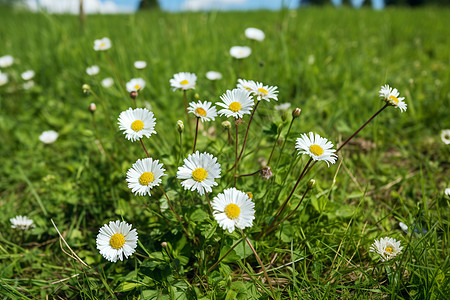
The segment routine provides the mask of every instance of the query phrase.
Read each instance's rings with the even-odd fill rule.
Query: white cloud
[[[26,0],[26,4],[29,9],[33,11],[44,10],[50,13],[62,13],[79,14],[79,0]],[[84,10],[86,14],[100,13],[104,14],[121,13],[133,12],[135,8],[131,7],[124,7],[116,5],[113,1],[107,1],[103,2],[99,0],[84,0]]]
[[[182,9],[194,11],[203,10],[218,10],[227,8],[230,5],[237,5],[246,3],[246,0],[187,0],[182,4]]]

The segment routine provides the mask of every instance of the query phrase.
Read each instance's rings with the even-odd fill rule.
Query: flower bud
[[[224,121],[223,120],[222,125],[224,128],[224,129],[228,129],[227,130],[231,128],[231,123],[228,121]]]
[[[184,129],[184,126],[183,121],[179,120],[177,122],[177,129],[179,133],[182,133]]]
[[[83,93],[87,93],[88,90],[90,90],[90,86],[87,84],[83,84],[82,87]]]
[[[162,241],[161,246],[165,248],[166,247],[168,246],[167,242],[163,242]]]
[[[137,91],[131,91],[130,94],[130,96],[133,100],[137,98],[138,94]]]
[[[197,100],[201,99],[200,98],[199,94],[197,93],[195,93],[194,98]]]
[[[292,113],[293,118],[298,118],[300,116],[301,110],[301,109],[297,107],[297,109],[296,107]]]
[[[273,176],[273,174],[270,167],[268,166],[267,166],[262,169],[261,169],[260,173],[261,177],[262,177],[268,180],[269,179]]]
[[[312,179],[308,181],[307,185],[308,189],[313,189],[315,187],[316,183],[314,179]]]
[[[94,103],[90,103],[89,107],[89,111],[92,113],[94,113],[96,110],[96,104]]]
[[[247,194],[250,199],[253,199],[253,194],[250,192],[245,193]]]

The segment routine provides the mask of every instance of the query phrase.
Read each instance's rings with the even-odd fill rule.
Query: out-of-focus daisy
[[[242,118],[244,114],[250,114],[252,107],[254,103],[248,91],[241,89],[235,89],[231,90],[227,90],[220,98],[223,102],[216,103],[216,104],[225,108],[217,112],[221,115],[226,115],[227,117]]]
[[[134,78],[127,82],[126,84],[126,88],[128,92],[136,91],[136,92],[140,91],[144,89],[146,84],[143,78]]]
[[[397,97],[399,96],[399,92],[396,88],[392,88],[388,85],[387,84],[384,86],[382,86],[379,92],[380,97],[387,103],[395,107],[400,108],[401,112],[406,111],[407,107],[407,105],[403,100],[406,98],[402,97]]]
[[[117,220],[118,221],[111,221],[100,228],[99,233],[96,240],[97,248],[102,256],[109,261],[115,262],[119,259],[122,261],[130,256],[134,253],[137,246],[138,235],[136,229],[132,229],[132,225],[128,224],[125,222]]]
[[[441,140],[446,144],[450,144],[450,129],[445,129],[447,130],[442,130],[441,135]]]
[[[250,48],[246,46],[233,46],[230,50],[230,55],[233,57],[237,59],[242,59],[247,57],[250,56],[251,52],[251,48]]]
[[[35,73],[33,70],[28,70],[24,72],[21,75],[22,79],[27,81],[32,79],[33,77],[34,79]]]
[[[239,79],[238,80],[237,88],[247,90],[245,91],[251,92],[256,91],[257,88],[255,87],[257,86],[255,81],[251,80]]]
[[[87,68],[86,69],[86,73],[91,76],[96,75],[99,73],[100,69],[97,65],[92,65],[94,66],[91,66]]]
[[[263,99],[269,102],[270,102],[270,98],[276,101],[278,101],[277,95],[278,93],[277,88],[279,87],[275,86],[269,86],[259,82],[256,82],[256,86],[254,90],[252,90],[252,93],[257,96],[257,100],[259,101]]]
[[[195,88],[197,77],[194,73],[183,72],[179,72],[181,73],[174,74],[174,78],[170,79],[170,84],[172,87],[174,91],[178,89],[185,90],[191,89],[195,89]]]
[[[407,234],[409,233],[408,226],[402,222],[399,222],[399,227]]]
[[[217,162],[217,158],[213,157],[213,155],[205,152],[200,154],[198,150],[194,153],[189,155],[184,161],[184,165],[178,168],[177,178],[183,180],[181,183],[184,189],[193,191],[196,190],[202,196],[205,192],[212,192],[212,186],[216,186],[219,184],[214,181],[216,178],[220,178],[221,168],[220,170],[221,165]]]
[[[22,84],[23,89],[28,90],[35,86],[35,82],[33,80],[29,80]]]
[[[30,219],[26,216],[22,216],[20,215],[13,218],[11,218],[10,221],[12,223],[11,227],[14,228],[18,229],[27,230],[30,228],[35,227],[35,226],[33,223],[34,221]]]
[[[145,69],[147,65],[147,62],[145,61],[135,61],[134,63],[134,67],[137,69]]]
[[[286,111],[291,107],[291,103],[287,103],[289,102],[285,103],[284,103],[277,105],[274,106],[275,110],[280,111]]]
[[[376,239],[369,249],[371,252],[375,252],[379,254],[381,256],[381,260],[384,261],[390,260],[399,254],[403,248],[404,247],[400,247],[400,241],[396,241],[395,239],[387,237],[377,240]]]
[[[94,43],[94,50],[97,51],[104,51],[109,49],[110,47],[111,49],[111,42],[109,38],[105,37],[104,38],[95,40]]]
[[[299,154],[306,154],[310,156],[314,161],[325,161],[329,167],[329,163],[334,164],[338,156],[335,154],[336,150],[331,148],[333,148],[333,144],[325,138],[320,137],[317,133],[309,132],[309,138],[307,134],[302,134],[300,138],[298,138],[295,148],[300,151]]]
[[[251,225],[255,217],[254,203],[250,198],[248,194],[234,188],[224,189],[223,193],[219,193],[213,200],[211,204],[213,210],[213,214],[220,227],[232,233],[235,229],[235,227],[242,229],[253,226]]]
[[[114,83],[114,82],[113,78],[109,77],[106,77],[108,78],[104,78],[101,82],[101,85],[106,88],[107,88],[111,87]]]
[[[259,29],[250,27],[245,30],[245,36],[249,39],[251,39],[259,41],[263,41],[265,37],[265,35],[263,31]]]
[[[206,78],[209,80],[215,81],[213,80],[218,80],[222,79],[222,74],[220,72],[214,71],[208,71],[206,74]]]
[[[4,68],[8,67],[12,65],[14,61],[14,58],[10,55],[6,55],[1,57],[0,58],[0,67]]]
[[[2,73],[0,70],[0,86],[2,86],[6,84],[7,82],[8,84],[8,75],[6,73]]]
[[[46,144],[50,144],[55,142],[57,139],[59,135],[56,131],[50,130],[49,131],[45,131],[39,136],[39,140],[44,143]]]
[[[200,118],[202,122],[214,120],[217,115],[217,111],[215,106],[214,105],[213,107],[211,102],[203,101],[205,102],[198,101],[198,103],[192,102],[189,103],[188,111],[189,113],[193,113],[196,117]]]
[[[444,192],[446,196],[450,196],[450,188],[446,188]]]
[[[120,113],[118,120],[119,128],[124,131],[125,137],[133,142],[138,140],[144,136],[148,138],[149,137],[156,132],[154,129],[156,122],[153,112],[152,112],[145,108],[138,108],[134,109],[130,108],[127,110]]]
[[[150,190],[161,183],[161,176],[165,176],[164,171],[163,164],[158,161],[151,158],[146,158],[137,160],[127,172],[127,178],[128,186],[132,191],[136,195],[144,196],[148,194],[149,196],[151,195]]]

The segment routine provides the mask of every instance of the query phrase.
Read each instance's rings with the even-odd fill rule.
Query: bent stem
[[[209,197],[207,192],[205,188],[204,187],[205,194],[209,207],[211,213],[213,216],[213,211]]]
[[[199,122],[200,118],[198,117],[197,116],[196,124],[195,135],[193,149],[193,153],[195,153],[196,143],[197,143],[198,131]]]
[[[150,157],[148,152],[143,142],[142,138],[140,138],[140,141],[143,148],[146,153],[147,157],[149,158]]]
[[[236,177],[248,177],[253,176],[261,172],[261,170],[258,170],[258,171],[248,174],[234,175]]]
[[[272,293],[273,298],[276,299],[275,293],[273,289],[272,285],[268,276],[266,269],[263,264],[261,260],[253,246],[246,236],[243,230],[241,228],[241,233],[255,255],[257,259],[257,260],[261,267],[263,271]]]
[[[169,206],[172,211],[182,226],[184,232],[187,238],[189,238],[189,234],[186,229],[183,222],[182,221],[181,217],[176,213],[173,207],[172,203],[167,195],[165,191],[161,185],[159,185],[160,188],[163,193],[168,201]]]
[[[209,273],[216,268],[219,263],[230,253],[231,253],[231,251],[243,241],[243,238],[240,238],[221,258],[212,266],[208,269],[206,273],[208,274]]]
[[[249,130],[251,123],[253,119],[254,114],[258,106],[261,101],[257,101],[257,102],[254,109],[253,110],[247,127],[246,132],[243,143],[239,156],[235,164],[236,169],[239,161],[243,154],[245,147]]]

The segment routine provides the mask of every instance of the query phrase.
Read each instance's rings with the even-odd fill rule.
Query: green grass
[[[179,149],[176,121],[184,118],[182,93],[172,91],[168,84],[174,74],[182,71],[195,72],[198,78],[196,91],[187,93],[190,101],[197,92],[200,99],[216,102],[225,90],[234,88],[239,77],[279,86],[279,102],[289,102],[303,111],[295,122],[274,177],[267,181],[258,176],[238,178],[237,188],[254,194],[256,217],[253,227],[246,231],[267,268],[278,298],[305,299],[376,299],[388,296],[397,299],[445,299],[449,292],[449,209],[444,190],[448,185],[450,150],[440,139],[440,130],[450,128],[449,112],[450,11],[446,9],[389,9],[384,11],[311,8],[297,11],[208,13],[177,13],[152,12],[115,16],[88,16],[82,32],[75,16],[38,15],[4,10],[0,11],[0,56],[10,54],[17,59],[13,66],[1,71],[9,74],[10,82],[0,88],[1,167],[0,194],[0,292],[7,299],[55,297],[93,299],[117,298],[162,299],[230,299],[269,298],[269,287],[250,248],[241,244],[213,272],[205,273],[240,237],[239,233],[227,234],[208,213],[204,198],[183,190],[176,177]],[[156,134],[146,141],[151,156],[162,161],[167,171],[162,183],[195,239],[186,239],[160,191],[154,188],[151,198],[134,196],[126,186],[126,172],[137,159],[145,156],[139,144],[126,141],[116,125],[118,115],[133,104],[124,94],[104,54],[93,51],[93,40],[109,36],[114,46],[108,52],[124,83],[134,77],[143,77],[148,85],[138,99],[138,107],[149,102],[157,119]],[[398,88],[408,105],[406,113],[389,106],[341,152],[336,165],[317,164],[301,183],[287,209],[292,211],[304,193],[306,181],[314,177],[318,186],[307,195],[298,212],[268,236],[258,239],[293,186],[306,161],[297,156],[292,147],[300,133],[315,131],[336,144],[346,139],[383,105],[378,96],[379,87],[387,83]],[[267,159],[279,128],[284,141],[290,115],[284,124],[273,103],[262,102],[251,126],[245,159],[239,164],[239,174],[251,173],[259,169],[258,157]],[[134,255],[123,262],[109,263],[98,252],[95,241],[99,228],[109,221],[123,219],[137,228],[140,244],[135,251],[152,259]],[[221,125],[223,117],[208,125],[210,136],[200,134],[197,149],[212,153],[222,165],[223,174],[234,162],[234,147],[227,145],[227,135]],[[393,261],[382,263],[368,249],[374,239],[385,236],[394,237],[402,242],[403,253]],[[26,215],[35,221],[36,228],[23,233],[10,228],[9,219],[17,215]],[[232,45],[249,45],[254,50],[250,57],[240,62],[233,61],[227,52]],[[70,246],[90,268],[85,267],[62,251],[51,218]],[[28,69],[36,70],[35,87],[27,91],[21,89],[20,73]],[[246,27],[258,27],[267,34],[263,43],[248,41],[243,34]],[[43,130],[57,130],[61,135],[54,144],[44,145],[37,139]],[[210,198],[232,186],[231,171],[219,181]],[[90,102],[97,102],[96,122],[102,146],[98,141],[88,109]],[[193,139],[185,123],[183,158],[191,151]],[[220,71],[225,77],[212,84],[203,75],[210,70]],[[83,94],[81,87],[85,82],[103,99],[104,107],[90,93]],[[102,69],[98,77],[89,77],[84,70],[95,63]],[[103,77],[114,77],[116,84],[109,90],[98,84]],[[134,70],[133,61],[142,59],[148,62],[147,70]],[[406,235],[398,226],[399,221],[418,230]],[[161,246],[162,242],[169,242],[168,253]]]

